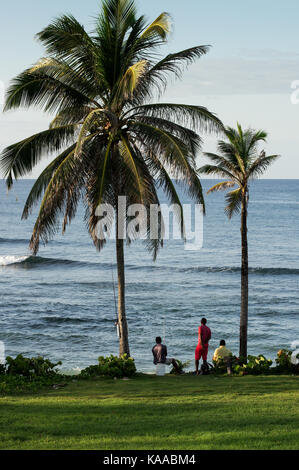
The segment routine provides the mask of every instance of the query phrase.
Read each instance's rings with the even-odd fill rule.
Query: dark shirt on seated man
[[[154,364],[163,363],[165,363],[167,356],[167,347],[163,344],[162,343],[157,341],[157,338],[159,341],[160,337],[156,338],[156,344],[152,349],[154,360],[153,359]]]
[[[162,340],[161,337],[156,337],[156,343],[154,347],[152,348],[153,358],[154,365],[159,364],[173,365],[177,372],[180,372],[180,370],[177,363],[174,358],[167,358],[167,349],[166,345],[162,344]]]

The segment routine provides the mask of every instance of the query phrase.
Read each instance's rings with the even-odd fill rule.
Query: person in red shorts
[[[206,325],[207,321],[206,318],[202,318],[201,321],[201,326],[199,326],[198,331],[198,344],[195,350],[195,358],[196,374],[199,375],[199,361],[202,357],[203,363],[207,363],[208,347],[209,340],[211,339],[211,332],[210,328]]]

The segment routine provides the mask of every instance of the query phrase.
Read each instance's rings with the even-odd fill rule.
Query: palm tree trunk
[[[124,252],[124,240],[119,237],[119,229],[118,210],[116,210],[116,251],[117,261],[118,283],[118,316],[119,338],[119,354],[120,356],[124,354],[130,355],[128,336],[128,329],[126,317],[125,304],[125,275]]]
[[[241,220],[241,232],[242,254],[241,279],[241,302],[240,325],[240,344],[239,353],[240,357],[247,358],[247,341],[248,319],[248,252],[247,229],[247,193],[246,190],[242,197]]]

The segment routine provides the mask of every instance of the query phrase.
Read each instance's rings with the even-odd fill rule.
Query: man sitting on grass
[[[228,374],[232,373],[231,367],[232,357],[232,352],[226,347],[226,343],[224,339],[220,341],[220,345],[215,351],[213,357],[213,361],[217,362],[220,361],[224,361],[225,364],[226,362]]]
[[[177,363],[174,358],[167,358],[167,349],[166,345],[162,344],[162,340],[161,337],[156,337],[156,344],[152,349],[152,351],[154,359],[153,361],[155,365],[160,364],[173,365],[177,373],[182,373]]]

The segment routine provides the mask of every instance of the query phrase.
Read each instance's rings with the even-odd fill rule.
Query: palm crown
[[[150,100],[165,89],[169,75],[179,77],[183,66],[202,56],[208,49],[207,45],[195,47],[158,59],[157,50],[165,41],[170,30],[169,14],[163,13],[151,24],[147,24],[143,16],[137,18],[133,0],[105,0],[93,33],[89,35],[73,16],[61,16],[38,34],[38,38],[46,48],[46,56],[14,79],[8,91],[5,109],[36,106],[55,115],[48,129],[7,147],[2,154],[1,164],[9,188],[14,179],[28,174],[46,153],[56,153],[56,156],[35,182],[26,202],[23,214],[25,219],[34,205],[43,196],[31,241],[31,248],[36,254],[41,240],[46,243],[57,230],[59,216],[63,216],[62,231],[75,215],[78,203],[82,196],[86,206],[86,219],[89,231],[96,246],[100,249],[104,242],[96,237],[96,209],[100,203],[111,203],[115,208],[118,195],[126,195],[128,204],[141,203],[146,207],[154,203],[159,204],[157,187],[162,186],[172,202],[179,205],[182,218],[182,207],[171,177],[178,178],[185,183],[190,194],[198,203],[204,203],[201,185],[195,167],[195,157],[201,143],[197,130],[218,130],[222,128],[220,120],[205,108],[200,106],[167,103],[151,104]],[[155,257],[161,240],[148,240]]]
[[[224,133],[228,141],[219,140],[218,147],[219,154],[209,153],[204,153],[213,164],[207,164],[198,169],[199,173],[218,176],[226,180],[211,187],[207,193],[228,189],[237,185],[238,188],[227,193],[226,198],[227,203],[225,210],[229,218],[235,213],[240,211],[243,196],[248,202],[248,187],[249,181],[261,175],[278,157],[278,155],[266,155],[264,151],[259,153],[257,148],[259,143],[266,140],[267,134],[264,130],[255,131],[251,129],[243,130],[239,123],[236,129],[229,127],[225,128]]]

